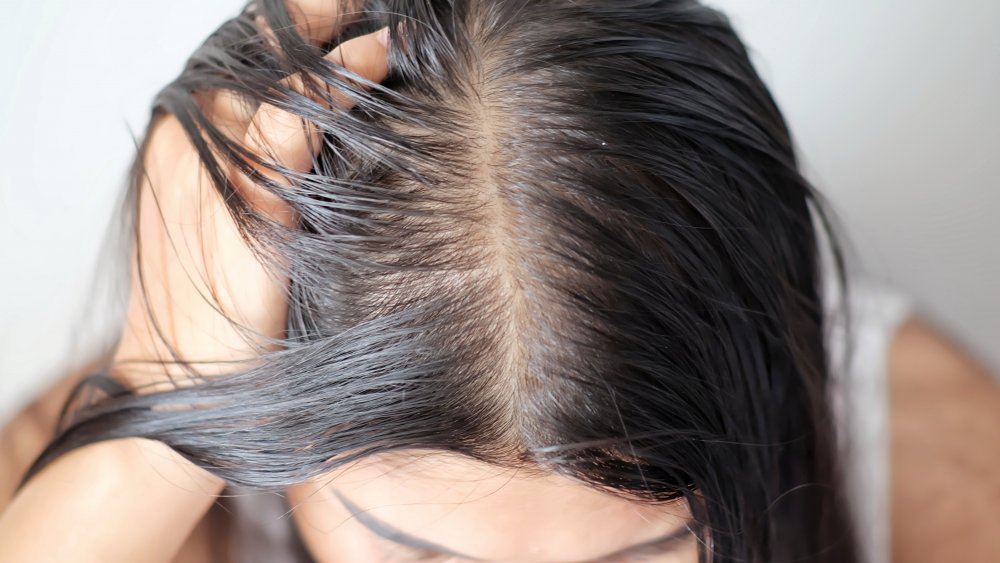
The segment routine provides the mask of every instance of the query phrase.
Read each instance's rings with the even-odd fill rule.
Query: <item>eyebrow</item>
[[[460,553],[446,547],[412,535],[402,531],[378,519],[359,507],[335,489],[333,493],[354,518],[371,532],[387,540],[409,548],[433,551],[443,554],[475,561],[481,561],[481,559]],[[587,561],[600,562],[610,558],[633,554],[655,549],[659,553],[665,553],[675,550],[693,533],[689,521],[682,526],[662,536],[609,553]]]
[[[360,508],[344,496],[340,492],[335,490],[334,494],[344,506],[359,522],[373,533],[385,539],[403,546],[417,549],[428,550],[456,557],[478,561],[479,559],[455,551],[440,545],[409,534],[377,519],[365,510]]]
[[[643,552],[649,553],[653,551],[659,554],[665,554],[676,550],[682,546],[689,538],[694,536],[690,520],[682,526],[662,536],[618,550],[612,553],[601,556],[593,561],[598,562],[612,558],[628,555],[639,554]]]

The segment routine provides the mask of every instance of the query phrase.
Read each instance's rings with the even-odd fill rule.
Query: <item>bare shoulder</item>
[[[889,381],[892,470],[891,504],[893,525],[892,540],[894,560],[909,563],[956,561],[975,563],[1000,561],[1000,385],[995,377],[941,330],[920,319],[914,318],[903,324],[893,339],[889,360]]]

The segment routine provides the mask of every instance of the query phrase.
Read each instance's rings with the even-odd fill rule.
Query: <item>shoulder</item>
[[[951,561],[1000,561],[1000,444],[1000,385],[995,377],[940,329],[917,317],[911,317],[895,331],[888,352],[888,391],[890,406],[892,546],[894,560],[912,563]]]

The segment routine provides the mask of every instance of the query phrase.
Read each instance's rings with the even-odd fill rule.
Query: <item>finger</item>
[[[208,118],[226,137],[235,142],[242,140],[247,128],[257,109],[256,101],[249,98],[245,95],[229,90],[217,90],[206,94],[207,101],[201,105],[206,108],[206,114]]]
[[[307,42],[318,45],[331,41],[337,37],[342,29],[356,20],[363,12],[362,7],[363,3],[359,0],[288,0],[286,4],[290,15],[299,33]]]
[[[357,20],[363,12],[361,0],[287,0],[286,7],[299,35],[311,44],[318,45],[332,41],[344,28]],[[212,117],[219,122],[226,133],[242,128],[241,136],[254,113],[254,107],[241,97],[227,91],[220,91],[212,95],[211,103]],[[267,42],[277,51],[279,43],[272,28],[264,16],[257,14],[254,18],[255,23]]]
[[[320,133],[318,129],[298,116],[270,104],[262,104],[250,122],[245,135],[244,144],[247,149],[262,158],[284,168],[299,172],[308,172],[320,146]],[[352,39],[341,44],[325,57],[328,61],[372,82],[381,82],[389,73],[386,41],[387,27],[378,31]],[[244,197],[274,218],[279,218],[271,213],[280,213],[281,205],[277,197],[253,184],[246,176],[235,170],[233,176]],[[331,102],[344,111],[353,107],[353,101],[342,93],[331,89],[327,92],[329,99],[318,98],[307,86],[301,74],[295,74],[283,80],[284,85],[304,95],[312,97],[322,103]],[[257,166],[257,170],[275,183],[287,183],[282,176],[267,168]]]
[[[388,74],[388,28],[383,27],[375,32],[341,43],[325,56],[325,60],[354,74],[373,82],[381,82]],[[319,89],[328,96],[336,107],[347,110],[353,107],[354,102],[350,97],[318,80],[310,80],[310,85],[306,84],[306,77],[300,72],[283,79],[283,85],[313,99],[322,104],[330,104],[329,100],[323,98],[315,89]],[[363,83],[345,79],[357,86],[364,87]]]
[[[360,0],[287,0],[287,8],[297,31],[304,40],[318,46],[333,40],[344,28],[357,20],[362,13]],[[223,90],[212,93],[203,107],[209,108],[212,121],[226,134],[235,139],[241,138],[250,120],[253,116],[255,108],[253,104],[230,91]],[[254,20],[261,34],[277,53],[279,43],[272,28],[263,15],[255,15]]]
[[[361,0],[286,0],[286,8],[298,35],[308,43],[317,46],[327,43],[335,39],[345,27],[356,21],[363,13]],[[254,15],[254,21],[260,33],[275,52],[279,52],[279,43],[273,25],[261,14]]]

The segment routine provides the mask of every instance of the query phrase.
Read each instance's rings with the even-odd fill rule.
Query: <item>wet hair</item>
[[[104,375],[86,382],[105,390],[104,397],[77,410],[33,468],[86,443],[132,435],[161,441],[234,485],[277,490],[374,453],[448,451],[504,467],[556,472],[639,502],[689,501],[697,520],[702,561],[849,562],[858,558],[845,503],[827,390],[830,374],[824,327],[822,246],[830,244],[836,282],[846,284],[840,250],[824,202],[799,171],[789,130],[726,17],[691,0],[372,0],[340,39],[390,26],[390,78],[372,85],[321,58],[332,45],[310,46],[297,35],[282,0],[265,0],[220,27],[155,101],[154,116],[169,111],[182,123],[248,241],[266,263],[290,276],[287,334],[281,348],[240,369],[168,391],[137,394]],[[219,89],[285,109],[321,128],[323,144],[310,172],[298,173],[248,153],[212,125],[193,93]],[[297,212],[298,223],[288,228],[255,211],[226,177],[224,161],[234,161]],[[308,72],[311,97],[289,90],[279,80],[299,70]],[[331,89],[356,101],[351,111],[328,107]],[[276,43],[271,45],[255,24],[255,12],[270,22]],[[266,165],[288,181],[275,183],[254,170]],[[131,177],[134,192],[142,179],[142,147]]]

